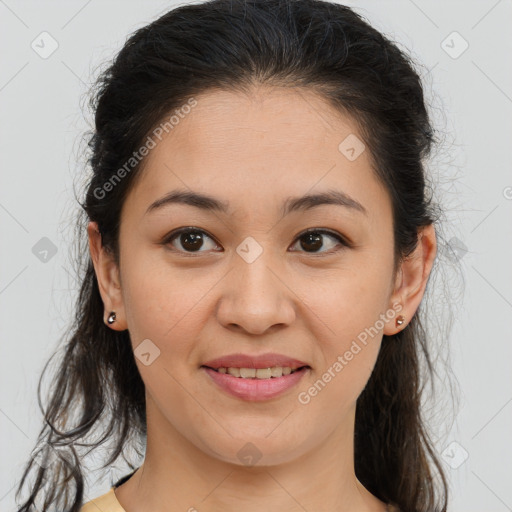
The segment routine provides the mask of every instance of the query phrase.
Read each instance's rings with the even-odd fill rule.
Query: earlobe
[[[96,222],[89,222],[88,227],[89,248],[92,262],[94,267],[100,293],[104,306],[103,319],[104,323],[114,330],[126,330],[126,326],[119,274],[119,270],[111,252],[105,249],[102,244],[102,239]],[[112,312],[115,312],[115,322],[108,322]]]
[[[399,303],[401,307],[399,315],[387,324],[383,331],[385,335],[393,335],[405,328],[410,320],[414,315],[420,304],[423,297],[431,270],[434,262],[437,249],[435,230],[433,224],[421,228],[418,232],[418,243],[416,248],[413,253],[404,259],[398,272],[395,284],[395,289],[390,299],[390,304],[395,304]],[[403,322],[400,322],[400,316],[403,316]]]

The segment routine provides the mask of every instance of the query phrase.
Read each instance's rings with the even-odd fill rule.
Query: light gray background
[[[455,255],[462,267],[466,286],[465,295],[456,300],[457,313],[451,337],[452,365],[463,396],[455,423],[439,427],[438,448],[450,480],[451,498],[450,512],[503,512],[512,510],[512,381],[511,377],[512,259],[512,69],[511,0],[435,1],[418,0],[368,1],[348,2],[377,28],[404,45],[431,72],[426,74],[426,92],[439,127],[447,132],[447,143],[438,156],[434,171],[442,183],[452,225]],[[83,166],[79,153],[80,134],[89,128],[79,104],[96,75],[95,69],[119,50],[128,35],[178,3],[158,1],[67,1],[55,2],[0,0],[0,40],[2,60],[0,71],[0,160],[1,164],[0,205],[1,264],[0,269],[0,309],[2,332],[0,419],[2,445],[0,461],[0,510],[15,510],[14,489],[41,426],[41,416],[36,399],[37,382],[44,363],[54,350],[70,316],[77,286],[69,270],[70,214],[74,207],[73,179]],[[30,45],[39,41],[46,30],[59,45],[54,53],[43,59]],[[45,236],[57,247],[57,253],[44,262],[31,250]],[[108,490],[109,482],[94,480],[87,494],[90,499]],[[459,56],[465,42],[470,46]],[[45,49],[51,48],[46,38]]]

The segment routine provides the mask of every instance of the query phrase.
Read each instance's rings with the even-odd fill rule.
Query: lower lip
[[[238,378],[228,374],[223,374],[207,367],[201,367],[219,387],[228,393],[236,397],[249,401],[260,401],[273,398],[283,393],[296,385],[310,368],[303,368],[285,376],[265,379]]]

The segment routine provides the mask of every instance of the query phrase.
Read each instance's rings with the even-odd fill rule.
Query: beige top
[[[80,511],[81,512],[126,512],[118,501],[115,494],[114,489],[116,487],[112,486],[108,492],[84,504]],[[388,504],[387,510],[390,512],[398,512],[398,509]]]

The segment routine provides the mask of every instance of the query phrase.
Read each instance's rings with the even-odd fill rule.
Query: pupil
[[[202,244],[202,235],[197,232],[188,232],[181,235],[181,240],[182,246],[186,249],[192,250],[200,248]],[[189,241],[183,241],[187,239]]]
[[[323,244],[321,239],[321,235],[313,233],[309,233],[305,235],[304,234],[303,240],[306,240],[306,243],[301,243],[301,245],[303,249],[307,249],[307,248],[315,250],[315,249],[319,249],[321,248]]]

